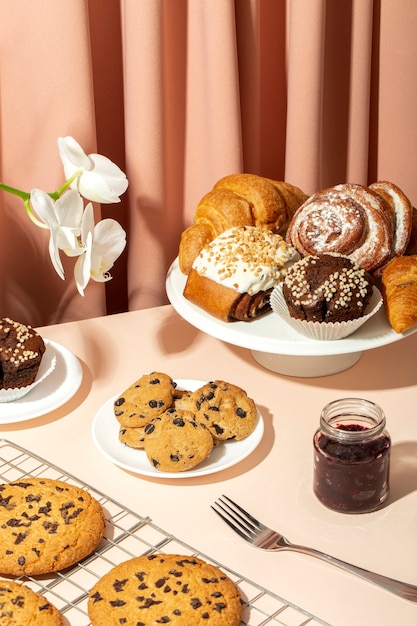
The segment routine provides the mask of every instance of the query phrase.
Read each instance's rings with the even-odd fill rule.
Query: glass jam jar
[[[320,418],[320,427],[316,432],[313,439],[314,451],[314,493],[321,502],[330,509],[346,513],[361,513],[373,511],[384,502],[389,492],[389,466],[391,442],[390,437],[385,428],[386,422],[385,416],[381,408],[373,402],[358,398],[346,398],[331,402],[323,408]]]

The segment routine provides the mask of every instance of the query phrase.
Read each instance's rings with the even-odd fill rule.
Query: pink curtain
[[[112,270],[113,278],[106,286],[91,281],[84,297],[78,296],[72,276],[73,263],[67,259],[65,283],[56,275],[48,258],[48,234],[28,221],[20,199],[0,191],[0,313],[36,326],[165,304],[165,273],[176,255],[181,231],[191,222],[197,202],[222,175],[245,171],[291,182],[309,193],[340,182],[369,183],[381,178],[393,181],[417,204],[414,156],[417,152],[416,83],[417,51],[417,3],[413,0],[215,0],[27,0],[0,0],[0,181],[27,191],[36,186],[51,192],[64,182],[56,146],[56,137],[72,135],[86,151],[104,153],[126,171],[130,185],[120,204],[96,206],[97,216],[117,218],[127,232],[127,248]]]

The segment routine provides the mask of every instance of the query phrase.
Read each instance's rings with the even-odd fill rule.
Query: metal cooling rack
[[[141,516],[51,463],[21,447],[4,439],[0,439],[0,481],[9,482],[28,477],[43,477],[65,481],[84,489],[99,501],[104,511],[107,523],[105,535],[96,552],[68,570],[45,576],[19,578],[18,580],[45,597],[57,607],[64,617],[66,626],[91,626],[87,611],[87,603],[89,591],[96,582],[100,578],[114,566],[132,557],[158,552],[183,554],[189,556],[197,556],[220,567],[237,584],[244,602],[243,619],[240,626],[260,626],[278,624],[285,626],[305,626],[330,625],[295,605],[290,603],[243,576],[205,555],[153,524],[149,518]]]

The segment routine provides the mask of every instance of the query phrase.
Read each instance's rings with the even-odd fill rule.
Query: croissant
[[[417,255],[403,256],[394,258],[387,264],[382,273],[381,282],[381,290],[387,317],[390,324],[396,333],[402,333],[414,327],[417,323]]]
[[[301,189],[286,182],[277,181],[252,174],[231,174],[221,179],[215,184],[213,189],[202,198],[197,206],[194,217],[194,223],[182,232],[179,248],[179,267],[183,274],[189,274],[194,261],[204,246],[213,241],[216,237],[230,228],[237,226],[265,226],[275,233],[284,234],[291,218],[295,211],[308,197]]]
[[[390,259],[405,252],[411,235],[412,217],[412,207],[410,201],[400,189],[391,183],[383,181],[375,183],[368,187],[350,183],[343,184],[317,192],[306,201],[294,214],[287,229],[286,237],[288,242],[295,247],[302,256],[329,253],[338,253],[348,256],[362,268],[378,276],[386,264]]]

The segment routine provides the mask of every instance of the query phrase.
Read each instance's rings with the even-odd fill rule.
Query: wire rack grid
[[[5,483],[29,477],[40,477],[61,480],[85,489],[101,503],[106,519],[106,531],[102,541],[95,552],[81,562],[66,570],[43,576],[18,578],[16,580],[23,583],[55,605],[64,617],[65,626],[91,626],[88,615],[87,606],[89,591],[98,580],[113,567],[133,557],[159,552],[199,557],[221,568],[238,586],[243,602],[243,618],[240,626],[264,626],[269,625],[296,626],[330,626],[329,624],[275,594],[197,550],[156,525],[147,517],[141,516],[79,479],[31,452],[5,439],[0,439],[0,480]]]

